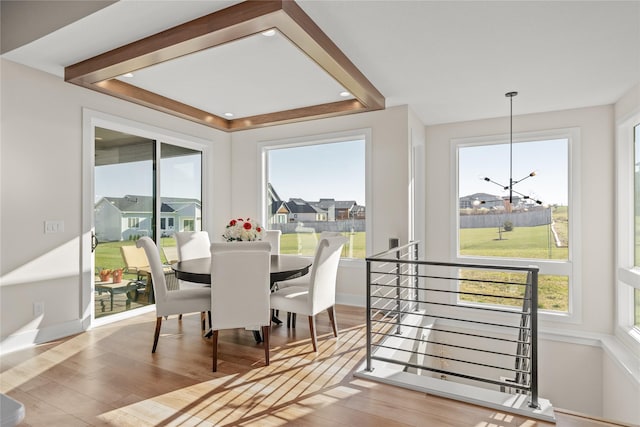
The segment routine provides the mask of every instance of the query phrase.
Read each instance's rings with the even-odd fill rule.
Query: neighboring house
[[[269,205],[268,207],[268,211],[270,214],[268,221],[269,224],[274,224],[278,223],[280,224],[288,222],[289,214],[290,213],[287,206],[285,202],[282,201],[277,193],[269,182],[267,188]]]
[[[365,206],[361,205],[355,205],[352,209],[351,214],[353,219],[363,220],[366,219],[366,211]]]
[[[140,236],[151,235],[152,225],[151,213],[154,199],[150,196],[126,195],[122,197],[103,197],[95,204],[95,221],[96,237],[101,241],[117,241],[128,240]],[[200,229],[201,215],[201,203],[198,199],[176,198],[162,198],[161,203],[160,234],[164,237],[172,235],[176,231],[188,231]]]
[[[306,222],[329,221],[329,222],[352,219],[365,219],[365,206],[358,205],[355,201],[337,201],[332,198],[322,198],[316,202],[306,201],[300,198],[292,198],[287,202],[282,201],[271,184],[268,184],[269,207],[270,217],[268,223],[272,224],[292,222]]]
[[[327,221],[327,212],[313,206],[302,199],[296,198],[291,198],[286,204],[286,206],[289,211],[289,222],[322,221]]]
[[[337,201],[334,199],[330,199],[321,199],[317,202],[307,202],[311,205],[326,212],[328,221],[345,220],[353,218],[352,211],[357,205],[355,201]]]

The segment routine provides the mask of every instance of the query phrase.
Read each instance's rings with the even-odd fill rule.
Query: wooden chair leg
[[[206,322],[205,318],[206,314],[205,312],[201,312],[201,329],[204,333],[205,327],[205,322]]]
[[[291,320],[292,314],[291,312],[287,312],[287,328],[290,328],[291,326]]]
[[[162,317],[157,317],[155,332],[154,337],[154,341],[152,349],[152,353],[155,353],[156,351],[158,341],[162,322]]]
[[[336,319],[335,312],[335,306],[332,306],[327,309],[332,327],[333,331],[335,337],[338,337],[337,327],[335,317]]]
[[[263,344],[264,344],[265,358],[266,366],[269,366],[270,362],[269,351],[270,326],[262,326]]]
[[[212,371],[217,373],[217,354],[218,348],[217,350],[218,344],[218,330],[214,330],[212,333],[213,351],[213,367]]]
[[[315,323],[315,316],[308,316],[309,320],[309,326],[313,348],[314,352],[317,352],[317,341]]]

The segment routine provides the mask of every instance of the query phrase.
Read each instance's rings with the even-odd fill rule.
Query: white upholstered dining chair
[[[204,231],[192,231],[188,232],[176,232],[175,234],[176,244],[178,252],[178,260],[182,261],[199,258],[205,258],[210,256],[210,245],[211,245],[208,232]]]
[[[310,282],[309,276],[302,276],[300,277],[276,283],[275,289],[281,289],[286,288],[292,286],[308,286]],[[319,243],[323,238],[332,237],[339,237],[343,236],[341,232],[336,232],[322,231],[317,245],[315,250],[314,257],[316,256],[318,251],[320,247]],[[290,317],[288,315],[288,320]],[[276,313],[277,316],[277,310]]]
[[[344,236],[323,237],[318,244],[310,274],[293,280],[297,284],[279,289],[272,293],[270,298],[272,309],[287,311],[288,315],[287,325],[295,326],[295,314],[300,314],[308,316],[310,333],[314,352],[317,352],[317,344],[315,316],[323,310],[327,310],[333,330],[334,336],[338,337],[335,315],[335,300],[337,271],[342,249],[347,240]]]
[[[271,254],[276,255],[280,253],[280,246],[281,234],[282,234],[281,230],[265,230],[263,235],[262,240],[271,243]]]
[[[202,330],[204,330],[205,320],[205,313],[211,310],[211,293],[209,288],[191,289],[180,289],[169,292],[167,288],[165,276],[158,249],[154,241],[150,238],[146,236],[140,238],[136,244],[138,248],[143,248],[149,261],[155,298],[155,305],[157,318],[152,353],[156,351],[159,336],[162,322],[162,318],[171,315],[181,315],[182,313],[201,312],[201,318]]]
[[[270,284],[270,247],[269,242],[255,241],[249,242],[215,243],[211,244],[211,325],[213,332],[213,372],[217,371],[218,349],[218,330],[225,329],[245,328],[252,329],[262,329],[266,365],[269,365],[269,338],[271,317],[269,304]]]

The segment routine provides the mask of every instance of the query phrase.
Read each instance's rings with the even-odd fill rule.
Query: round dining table
[[[270,272],[270,286],[272,290],[276,283],[307,275],[312,264],[311,258],[294,255],[281,254],[279,255],[271,255]],[[211,285],[211,257],[207,257],[181,261],[171,265],[177,279],[199,284]],[[254,338],[259,342],[262,340],[259,332],[254,330]],[[272,321],[278,324],[283,323],[277,317],[273,316]]]
[[[305,275],[309,272],[312,262],[310,258],[293,255],[282,254],[280,255],[271,255],[270,274],[270,282],[272,287],[277,282],[285,281]],[[174,271],[177,278],[185,281],[204,284],[211,284],[211,277],[210,273],[211,267],[211,261],[210,257],[182,261],[175,263],[171,266]]]

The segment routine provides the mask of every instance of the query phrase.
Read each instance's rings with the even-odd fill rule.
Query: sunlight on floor
[[[476,424],[474,427],[511,427],[515,425],[514,422],[517,422],[516,418],[510,414],[498,413],[500,412],[494,414],[490,417],[493,421],[484,421]],[[533,427],[537,425],[537,422],[533,420],[526,420],[522,423],[517,425],[519,427]]]
[[[38,355],[32,357],[0,374],[0,392],[7,393],[16,388],[40,375],[59,364],[92,346],[99,340],[104,339],[118,330],[105,328],[94,334],[82,333],[74,337],[57,344],[53,343],[41,344],[52,347]]]
[[[362,355],[361,328],[342,330],[339,339],[320,337],[318,354],[311,354],[308,339],[290,343],[286,346],[271,349],[273,364],[251,370],[243,374],[232,374],[200,383],[135,403],[101,414],[98,418],[105,422],[116,424],[126,419],[128,424],[157,422],[159,415],[163,417],[163,424],[183,424],[204,426],[240,423],[244,425],[283,425],[327,407],[361,392],[362,387],[358,385],[366,382],[354,379],[354,387],[345,386],[343,382],[361,360]],[[219,372],[224,370],[219,364]]]

